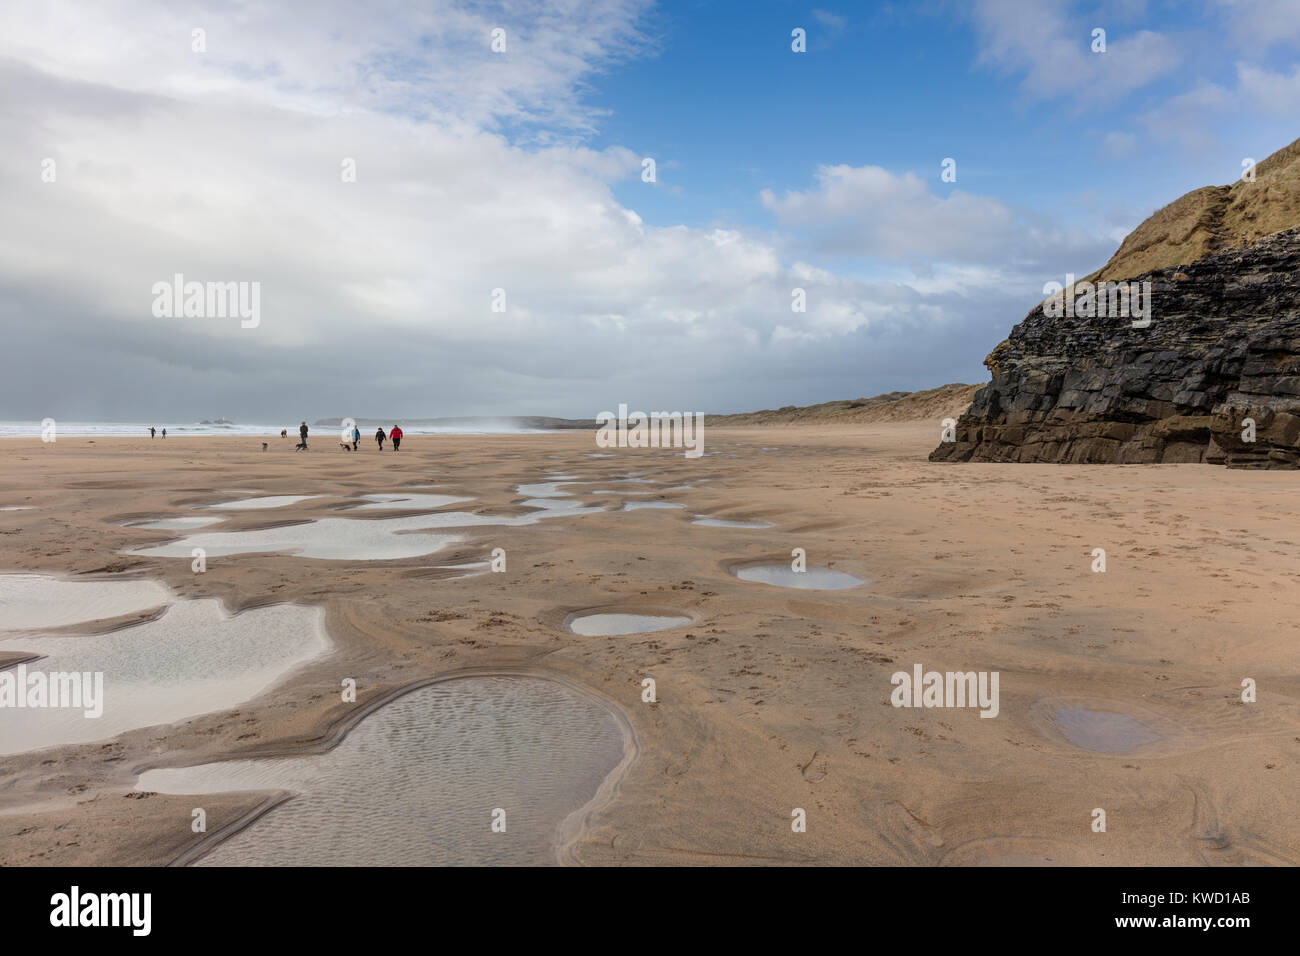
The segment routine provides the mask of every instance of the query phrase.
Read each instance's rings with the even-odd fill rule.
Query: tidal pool
[[[368,494],[360,497],[365,503],[348,510],[355,512],[382,510],[412,510],[437,509],[452,504],[462,503],[474,500],[470,497],[460,497],[448,495],[424,494]]]
[[[1089,709],[1064,709],[1057,711],[1056,721],[1061,731],[1071,743],[1082,748],[1098,752],[1125,752],[1160,739],[1159,735],[1146,725],[1127,714]]]
[[[690,523],[694,525],[714,527],[721,527],[751,529],[762,529],[774,527],[770,523],[750,522],[735,520],[731,520],[699,516]]]
[[[0,575],[0,632],[38,628],[49,629],[109,619],[162,607],[175,599],[170,590],[158,582],[144,579],[122,579],[68,580],[47,575],[17,573]]]
[[[174,517],[140,522],[132,522],[127,526],[151,530],[178,531],[188,530],[220,523],[226,519],[222,517]]]
[[[352,518],[321,518],[279,527],[248,531],[200,533],[161,545],[124,551],[125,554],[164,557],[189,558],[193,548],[202,548],[208,557],[271,552],[289,552],[299,557],[332,560],[391,560],[425,556],[464,539],[458,535],[427,533],[436,529],[484,527],[517,527],[535,524],[545,519],[582,515],[605,510],[597,506],[586,507],[578,500],[557,501],[547,498],[530,498],[520,504],[534,513],[515,516],[486,515],[463,512],[445,512],[368,520]],[[519,485],[517,490],[522,493],[537,486]]]
[[[742,566],[731,570],[741,580],[797,589],[834,590],[851,588],[864,584],[864,580],[846,573],[827,568],[810,567],[805,571],[795,572],[788,563]]]
[[[280,495],[249,498],[211,505],[208,507],[214,510],[251,510],[270,509],[283,507],[319,496],[311,495]]]
[[[473,677],[443,681],[405,694],[366,717],[334,749],[319,755],[220,762],[193,767],[149,770],[140,776],[137,790],[197,795],[230,791],[291,791],[297,795],[223,842],[196,862],[205,866],[295,865],[356,866],[546,865],[555,862],[562,822],[592,800],[607,776],[623,762],[627,743],[621,724],[606,707],[560,683],[532,677]],[[494,811],[504,811],[505,832],[493,832]]]
[[[11,635],[0,641],[0,649],[43,655],[39,659],[7,669],[16,678],[19,673],[31,674],[71,673],[103,675],[87,685],[102,688],[101,706],[0,708],[0,754],[18,753],[52,746],[104,740],[131,729],[169,723],[242,704],[275,684],[293,668],[328,651],[323,610],[284,604],[230,615],[216,599],[176,602],[155,620],[101,634],[55,635]],[[101,710],[100,716],[87,716],[87,710]]]
[[[588,614],[572,618],[567,626],[573,633],[585,636],[614,636],[641,633],[649,633],[678,627],[691,623],[692,618],[684,616],[675,616],[600,612]]]

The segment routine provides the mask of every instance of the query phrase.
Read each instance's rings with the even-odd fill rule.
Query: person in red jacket
[[[392,443],[394,451],[398,451],[403,434],[403,433],[399,426],[393,425],[389,432],[389,437]]]

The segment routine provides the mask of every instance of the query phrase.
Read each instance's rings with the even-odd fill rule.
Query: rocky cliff
[[[1037,306],[985,360],[994,379],[982,389],[930,460],[1100,463],[1211,462],[1236,467],[1300,468],[1300,227],[1258,236],[1259,232],[1285,222],[1300,226],[1300,145],[1299,141],[1260,164],[1256,182],[1196,191],[1154,215],[1129,237],[1107,266],[1089,278],[1147,283],[1149,315],[1135,319],[1116,295],[1070,297],[1074,310],[1065,305],[1068,290]]]

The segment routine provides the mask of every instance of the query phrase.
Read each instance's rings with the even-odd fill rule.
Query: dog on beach
[[[340,442],[340,447],[344,450],[349,452],[352,450],[349,444],[345,442]]]
[[[303,450],[307,450],[307,445],[305,442],[301,442],[295,445],[295,451]]]
[[[268,443],[266,442],[262,442],[262,448],[265,452],[268,448]]]

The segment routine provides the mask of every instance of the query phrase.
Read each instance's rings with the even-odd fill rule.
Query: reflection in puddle
[[[447,512],[370,520],[347,518],[321,518],[286,526],[239,532],[206,532],[154,547],[129,550],[122,553],[145,556],[189,558],[193,548],[202,548],[208,557],[267,552],[289,552],[299,557],[332,560],[392,560],[417,557],[433,553],[463,539],[456,535],[420,533],[435,529],[485,527],[517,527],[535,524],[545,519],[589,514],[605,510],[599,506],[584,507],[578,500],[564,501],[534,498],[520,504],[535,513],[516,516],[485,515],[463,512]],[[535,486],[519,485],[519,492]]]
[[[127,526],[150,530],[183,531],[219,523],[227,519],[219,517],[175,517],[141,522],[132,522]]]
[[[622,510],[626,511],[650,509],[682,509],[684,506],[680,504],[667,502],[644,502],[637,501],[633,502],[626,502]]]
[[[17,505],[15,506],[0,506],[0,511],[9,511],[34,510],[35,506],[21,505]]]
[[[151,580],[62,580],[51,576],[32,574],[0,574],[0,631],[38,628],[49,629],[119,617],[164,606],[174,599],[172,593],[163,585]]]
[[[324,628],[324,610],[287,605],[250,610],[231,617],[214,598],[175,603],[159,619],[99,635],[12,637],[0,644],[4,649],[45,655],[25,665],[29,680],[33,673],[102,672],[102,715],[88,718],[83,707],[4,708],[0,713],[0,753],[9,754],[58,745],[104,740],[130,729],[165,724],[238,705],[269,688],[293,668],[326,652],[330,644]]]
[[[378,510],[412,510],[437,509],[451,504],[462,503],[474,500],[470,497],[459,497],[447,495],[423,494],[368,494],[360,497],[365,503],[348,510],[355,512]]]
[[[211,505],[209,507],[215,510],[254,510],[278,508],[319,496],[309,495],[294,496],[289,494],[284,496],[273,496],[257,497]]]
[[[571,619],[568,627],[573,633],[585,636],[613,636],[640,633],[647,633],[675,628],[691,622],[691,617],[618,613],[594,613]]]
[[[517,493],[537,498],[542,498],[572,496],[572,492],[558,490],[560,485],[570,483],[563,475],[561,478],[551,482],[524,484],[517,486]]]
[[[713,518],[700,516],[691,522],[694,525],[714,527],[742,528],[747,529],[762,529],[774,527],[770,524],[761,522],[751,522]]]
[[[1113,712],[1085,709],[1062,709],[1057,712],[1056,721],[1062,732],[1070,742],[1080,747],[1097,752],[1124,752],[1159,739],[1158,735],[1147,726],[1129,715]]]
[[[794,571],[789,564],[750,565],[733,569],[732,573],[742,580],[789,588],[802,589],[833,590],[851,588],[865,583],[863,579],[828,568],[810,567],[805,571],[799,572]]]
[[[335,749],[321,755],[222,762],[194,767],[150,770],[139,777],[138,790],[193,794],[240,790],[289,790],[299,794],[204,855],[197,865],[538,865],[554,863],[558,827],[566,817],[586,804],[624,757],[625,738],[616,717],[586,696],[554,682],[535,678],[487,677],[447,680],[406,694],[362,720]],[[492,832],[493,812],[505,811],[506,832]]]

